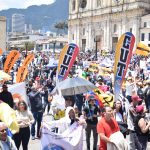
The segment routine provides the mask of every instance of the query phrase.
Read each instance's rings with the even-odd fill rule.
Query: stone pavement
[[[30,140],[29,145],[29,150],[41,150],[40,147],[40,140],[38,139],[34,139],[36,140]],[[83,150],[86,150],[86,144],[85,137],[84,135],[83,142]],[[44,120],[49,120],[49,116],[44,115]],[[91,150],[92,150],[93,140],[93,138],[91,138]],[[150,143],[149,141],[147,150],[150,150]],[[92,135],[92,134],[91,133],[91,135]],[[127,139],[128,139],[128,138],[127,137]],[[99,142],[98,143],[99,145]],[[22,150],[22,149],[21,148],[21,150]]]

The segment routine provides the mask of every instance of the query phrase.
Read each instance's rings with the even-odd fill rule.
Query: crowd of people
[[[72,96],[65,96],[64,116],[58,117],[53,121],[58,133],[62,133],[66,129],[75,122],[84,127],[85,131],[86,142],[87,150],[91,150],[91,134],[93,131],[93,144],[92,149],[96,150],[98,143],[98,136],[100,136],[100,141],[99,150],[107,150],[109,145],[110,144],[118,146],[116,142],[111,139],[111,136],[121,130],[124,139],[126,139],[128,135],[129,139],[122,142],[124,149],[129,143],[129,150],[146,150],[148,142],[150,139],[150,122],[149,118],[150,108],[150,63],[147,58],[135,55],[132,59],[124,82],[123,84],[121,93],[119,98],[114,100],[113,108],[109,104],[104,106],[97,104],[97,97],[94,95],[85,96],[84,93]],[[2,122],[0,122],[0,149],[5,150],[14,150],[19,149],[22,143],[23,150],[27,150],[31,134],[31,140],[40,139],[41,134],[40,131],[44,113],[50,116],[50,113],[57,114],[56,110],[54,111],[52,106],[53,96],[51,93],[56,85],[56,75],[57,67],[47,67],[48,64],[51,57],[44,54],[40,53],[35,56],[34,60],[30,65],[28,70],[29,72],[26,82],[26,92],[28,99],[27,101],[21,101],[16,104],[13,102],[13,98],[11,94],[8,90],[8,82],[2,85],[2,90],[0,94],[0,100],[8,104],[13,109],[16,111],[16,116],[18,124],[20,128],[19,132],[10,136],[7,133],[8,127]],[[84,65],[84,57],[88,61],[93,61],[89,52],[80,54],[77,60],[69,73],[69,77],[74,77],[79,76],[88,80],[97,86],[97,88],[104,92],[104,93],[113,95],[114,89],[113,84],[114,80],[113,75],[113,63],[108,77],[101,75],[99,69],[90,72],[89,66]],[[19,66],[21,65],[21,57],[12,71],[12,83],[14,83],[14,74]],[[96,62],[98,64],[104,60],[106,56],[99,56]],[[145,68],[140,68],[140,62],[141,60],[145,62]],[[112,62],[114,57],[113,54],[110,54],[110,61]],[[51,125],[50,121],[49,125]]]

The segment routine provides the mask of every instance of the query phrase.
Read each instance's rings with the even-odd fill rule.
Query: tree
[[[65,34],[67,28],[68,31],[68,21],[60,21],[62,22],[57,22],[54,26],[57,30],[57,34],[61,32],[62,30]]]

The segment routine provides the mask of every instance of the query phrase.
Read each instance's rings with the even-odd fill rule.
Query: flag
[[[116,49],[115,55],[114,72],[114,89],[115,99],[116,101],[119,97],[120,92],[122,84],[126,74],[126,72],[132,56],[132,51],[134,46],[135,40],[135,38],[133,34],[129,32],[127,32],[121,36],[117,44]]]
[[[71,68],[73,65],[79,52],[79,49],[77,45],[72,43],[67,45],[62,49],[60,56],[58,65],[57,70],[57,77],[58,75],[57,80],[60,81],[65,80],[67,77]]]
[[[31,62],[34,58],[34,54],[29,54],[25,59],[22,65],[22,66],[27,67]]]
[[[16,77],[16,81],[17,83],[24,82],[24,80],[25,80],[28,73],[28,71],[27,67],[23,66],[19,67]]]
[[[19,58],[20,54],[17,50],[12,50],[8,55],[5,62],[4,67],[4,71],[7,73],[9,73],[13,66],[17,60]]]
[[[17,133],[18,131],[19,133],[19,126],[17,122],[16,115],[15,111],[7,104],[1,101],[0,102],[0,120],[6,124],[9,129],[10,129],[13,134]]]
[[[83,148],[83,127],[78,125],[77,123],[72,124],[68,129],[61,134],[59,134],[52,132],[51,128],[45,123],[43,123],[41,130],[41,150],[82,150]]]
[[[114,105],[114,96],[112,95],[107,94],[103,92],[103,91],[98,88],[94,90],[94,92],[97,96],[100,104],[102,108],[103,107],[106,106],[106,105],[111,107],[112,109]]]
[[[0,49],[0,54],[1,56],[3,52],[1,48]]]
[[[150,47],[140,42],[137,46],[135,53],[138,55],[148,56],[150,53]]]

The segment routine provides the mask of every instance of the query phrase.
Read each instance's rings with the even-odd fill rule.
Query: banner
[[[60,56],[57,70],[58,78],[57,80],[60,81],[65,80],[67,77],[71,68],[73,65],[79,52],[79,49],[77,45],[72,43],[70,44],[65,46],[62,50]]]
[[[0,54],[1,56],[3,52],[1,48],[0,49]]]
[[[94,90],[94,93],[97,95],[98,99],[102,104],[101,105],[102,107],[108,105],[106,106],[110,106],[112,109],[114,105],[114,95],[110,95],[105,93],[101,90],[98,88]]]
[[[13,66],[17,60],[19,58],[20,54],[17,50],[12,50],[8,55],[5,62],[4,67],[4,71],[7,73],[9,73]]]
[[[23,66],[19,67],[16,77],[16,83],[24,82],[24,80],[25,80],[28,73],[28,68]]]
[[[78,125],[77,123],[72,124],[64,133],[60,134],[59,134],[52,132],[50,127],[45,123],[43,123],[41,131],[41,150],[82,150],[83,148],[83,127]]]
[[[148,56],[150,53],[150,47],[140,42],[137,46],[135,53],[138,55]]]
[[[11,92],[11,93],[13,97],[14,102],[18,102],[23,100],[24,101],[28,104],[26,92],[26,89],[25,82],[21,82],[23,83],[18,83],[11,86],[8,86],[8,91]]]
[[[31,62],[34,58],[34,54],[29,54],[25,59],[22,65],[22,66],[27,67]]]
[[[0,102],[0,120],[6,124],[9,129],[10,129],[13,134],[17,133],[18,131],[19,133],[19,125],[18,125],[15,111],[7,104],[1,101]]]
[[[114,89],[115,99],[116,101],[118,97],[119,98],[120,91],[122,86],[123,81],[125,77],[127,69],[128,69],[128,66],[130,62],[132,55],[132,51],[134,46],[135,40],[135,38],[133,34],[129,32],[126,32],[126,33],[122,35],[117,44],[116,49],[115,55],[114,72]]]

